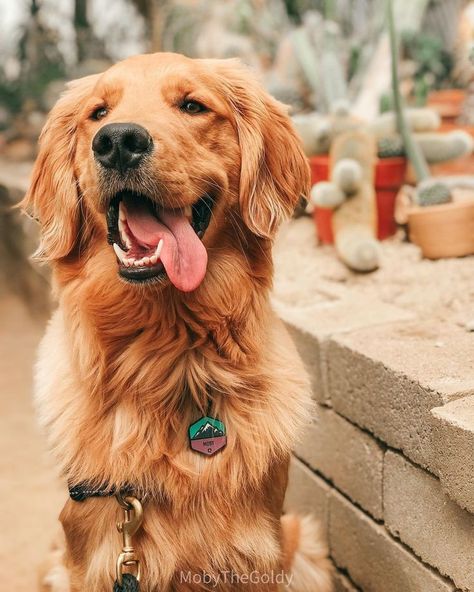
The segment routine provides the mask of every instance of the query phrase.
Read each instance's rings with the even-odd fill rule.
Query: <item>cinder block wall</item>
[[[50,296],[49,271],[46,266],[41,266],[32,263],[31,258],[39,243],[39,226],[37,222],[20,213],[14,206],[24,197],[28,184],[28,176],[30,168],[27,164],[12,164],[0,163],[0,291],[7,289],[12,291],[21,297],[28,305],[32,312],[44,314],[51,308]]]
[[[275,306],[289,329],[311,375],[317,410],[313,423],[295,448],[285,509],[314,513],[322,523],[336,570],[336,591],[393,592],[435,592],[474,591],[474,510],[474,335],[459,326],[445,322],[416,320],[409,313],[379,302],[343,300],[330,307],[301,311]]]

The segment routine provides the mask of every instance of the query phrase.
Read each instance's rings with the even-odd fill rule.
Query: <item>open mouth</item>
[[[121,191],[114,196],[107,209],[108,242],[113,245],[119,264],[119,275],[130,282],[160,281],[167,277],[175,287],[182,291],[191,291],[197,288],[205,276],[207,264],[207,252],[201,240],[209,224],[212,212],[213,200],[208,194],[200,199],[193,205],[178,209],[162,208],[155,202],[144,195],[128,191]]]

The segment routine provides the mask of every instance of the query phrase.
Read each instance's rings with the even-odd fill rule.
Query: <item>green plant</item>
[[[429,91],[441,88],[448,83],[452,85],[451,75],[453,68],[453,59],[450,53],[444,49],[442,41],[437,37],[428,34],[409,32],[405,32],[402,36],[402,45],[405,57],[411,60],[415,63],[416,68],[414,76],[414,93],[416,104],[421,105],[425,104]]]
[[[284,0],[285,7],[289,17],[297,24],[301,24],[303,17],[304,13],[310,10],[316,10],[322,13],[324,9],[324,0]]]
[[[451,202],[451,193],[448,187],[444,183],[435,183],[418,191],[417,200],[418,198],[418,204],[422,206],[428,206],[439,205]]]
[[[418,184],[427,181],[430,177],[430,171],[426,160],[420,146],[416,142],[408,124],[406,116],[399,86],[398,65],[398,41],[395,26],[393,7],[393,0],[387,0],[387,13],[390,39],[391,59],[392,81],[392,86],[395,109],[397,120],[397,126],[403,140],[406,153],[412,164]],[[451,200],[451,193],[448,187],[442,183],[438,183],[418,192],[417,197],[419,205],[437,205],[432,202],[440,203],[441,199],[443,204]],[[432,189],[436,186],[436,190]]]
[[[377,143],[377,152],[379,158],[386,158],[401,157],[405,156],[405,151],[403,141],[399,135],[395,135],[391,136],[386,136],[379,139]]]

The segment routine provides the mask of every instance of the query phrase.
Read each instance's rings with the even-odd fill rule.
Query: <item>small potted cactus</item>
[[[425,145],[415,140],[407,120],[407,116],[403,107],[398,81],[398,57],[397,38],[394,21],[392,0],[387,0],[389,29],[392,55],[392,82],[398,129],[403,139],[403,145],[413,167],[417,183],[412,199],[412,203],[407,209],[407,218],[410,240],[420,247],[424,256],[433,259],[474,254],[474,177],[432,177],[425,156],[426,152],[433,155],[433,159],[443,160],[442,154],[446,144],[436,145],[436,136],[425,138]],[[453,133],[453,145],[460,154],[472,153],[472,140],[469,135],[461,131]]]
[[[387,238],[395,233],[396,227],[394,216],[394,207],[397,194],[405,179],[406,167],[406,160],[402,143],[400,139],[386,133],[387,123],[379,130],[379,122],[367,123],[351,115],[349,105],[344,101],[337,101],[329,115],[314,114],[294,117],[295,125],[303,140],[309,158],[313,185],[322,182],[328,181],[331,175],[331,148],[340,136],[346,133],[362,129],[373,135],[377,146],[377,155],[374,173],[374,183],[377,212],[377,237],[381,240]],[[316,224],[320,243],[331,244],[335,241],[332,226],[332,210],[314,204],[313,214]],[[396,132],[392,121],[393,133]]]
[[[373,171],[373,185],[375,189],[375,237],[379,239],[387,238],[396,231],[395,210],[396,197],[405,180],[407,157],[413,166],[408,175],[411,179],[414,172],[421,189],[431,187],[429,194],[435,195],[435,199],[446,199],[446,190],[441,187],[433,188],[428,164],[435,170],[447,162],[461,165],[472,155],[473,139],[469,133],[458,129],[443,132],[441,128],[441,117],[433,108],[402,108],[398,80],[398,63],[394,57],[393,91],[395,111],[383,113],[370,121],[363,121],[352,114],[349,102],[343,98],[344,92],[327,93],[327,103],[330,107],[328,115],[316,113],[296,115],[293,120],[302,138],[310,162],[313,184],[323,183],[321,191],[315,190],[309,207],[315,220],[319,242],[330,244],[337,242],[334,214],[339,205],[325,205],[324,199],[331,193],[324,184],[333,180],[331,152],[341,136],[359,129],[371,133],[376,140],[376,155]],[[411,134],[412,142],[407,144],[406,133]],[[336,70],[336,62],[331,60],[331,70]],[[403,115],[404,130],[399,121]],[[330,78],[330,72],[326,72],[325,78]],[[330,44],[328,50],[335,50]],[[396,44],[393,51],[396,56]]]

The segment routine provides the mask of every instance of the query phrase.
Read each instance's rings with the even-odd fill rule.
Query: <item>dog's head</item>
[[[45,259],[65,265],[108,253],[110,265],[117,265],[119,275],[130,282],[172,284],[181,291],[193,291],[205,278],[208,257],[219,257],[224,243],[232,247],[232,233],[248,233],[257,240],[266,241],[272,238],[281,220],[292,212],[300,195],[307,191],[309,180],[308,165],[284,107],[266,93],[247,69],[234,60],[194,60],[173,54],[154,54],[134,57],[117,64],[101,75],[88,77],[74,82],[53,109],[43,132],[31,186],[23,204],[41,223],[41,254]]]

